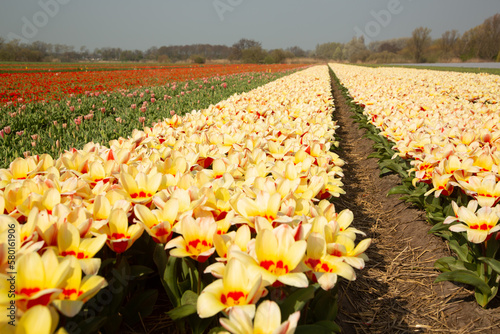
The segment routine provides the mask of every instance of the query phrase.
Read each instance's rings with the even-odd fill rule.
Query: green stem
[[[483,265],[483,272],[484,278],[486,283],[488,283],[488,279],[487,270],[488,267],[486,262],[484,262]],[[485,244],[481,244],[482,248],[482,253],[483,257],[486,257],[487,253],[487,245],[488,241],[486,239],[484,243]]]
[[[197,288],[197,294],[200,295],[201,291],[201,276],[203,272],[203,264],[199,262],[198,263],[198,267]]]

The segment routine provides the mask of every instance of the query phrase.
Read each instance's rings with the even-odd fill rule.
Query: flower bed
[[[219,324],[232,333],[239,327],[293,332],[300,321],[304,329],[325,332],[335,331],[337,276],[355,280],[354,268],[362,269],[367,258],[363,253],[370,243],[370,238],[356,244],[356,234],[364,234],[351,226],[353,215],[348,209],[338,213],[328,199],[343,194],[341,178],[343,162],[331,149],[337,145],[334,138],[336,124],[331,119],[333,107],[327,66],[319,66],[293,74],[246,93],[239,94],[206,109],[189,113],[182,117],[176,115],[141,131],[135,129],[130,137],[109,141],[109,147],[90,142],[83,149],[66,151],[55,160],[48,155],[30,156],[14,160],[8,169],[0,171],[1,252],[0,265],[3,278],[1,306],[6,313],[13,304],[13,318],[2,317],[1,330],[11,330],[8,320],[31,332],[54,332],[62,324],[66,330],[94,331],[102,327],[106,331],[115,331],[122,321],[131,321],[150,314],[158,293],[144,280],[159,277],[171,303],[168,313],[179,329],[199,333]],[[14,260],[8,256],[12,246],[17,255]],[[7,299],[12,283],[15,294]],[[9,275],[14,275],[13,282],[6,284]]]
[[[394,68],[371,68],[331,64],[332,68],[355,102],[364,108],[363,113],[367,120],[378,129],[378,134],[387,140],[379,145],[386,156],[393,149],[393,158],[399,157],[410,161],[411,167],[385,159],[380,166],[397,172],[404,178],[403,185],[394,189],[391,193],[403,193],[408,201],[418,204],[427,211],[429,220],[435,224],[432,230],[450,241],[450,246],[457,254],[457,258],[445,258],[438,261],[435,266],[444,272],[437,280],[451,280],[473,285],[476,289],[476,300],[484,307],[497,294],[500,269],[498,249],[500,208],[497,204],[500,199],[500,155],[498,151],[500,147],[500,111],[498,102],[500,98],[500,77],[493,75],[457,73]]]

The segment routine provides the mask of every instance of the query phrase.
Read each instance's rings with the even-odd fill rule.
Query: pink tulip
[[[5,133],[6,134],[10,134],[11,130],[11,127],[9,126],[5,126],[3,130]]]

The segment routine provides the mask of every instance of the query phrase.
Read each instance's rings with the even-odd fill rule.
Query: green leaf
[[[302,288],[289,295],[280,306],[281,309],[282,319],[286,319],[293,313],[302,309],[306,303],[310,300],[314,298],[315,292],[318,288],[320,284],[314,284],[306,288]]]
[[[146,266],[138,265],[134,265],[130,267],[131,275],[135,277],[141,277],[146,276],[155,272],[154,270]]]
[[[320,321],[314,324],[328,329],[336,333],[340,333],[341,331],[340,327],[334,322],[332,321]]]
[[[477,273],[466,270],[454,270],[456,271],[445,272],[441,274],[436,278],[435,283],[443,281],[452,281],[466,284],[474,286],[475,288],[479,290],[485,295],[491,295],[491,290],[487,283],[478,276]]]
[[[483,257],[479,257],[478,260],[483,262],[487,264],[491,267],[493,271],[494,271],[498,274],[500,274],[500,261],[497,260],[492,258]]]
[[[76,322],[70,321],[63,327],[70,333],[94,333],[99,331],[106,323],[109,320],[108,317],[96,316],[82,321],[78,323],[76,328],[74,328]]]
[[[196,307],[196,306],[189,304],[185,304],[187,305],[182,305],[171,310],[165,313],[174,321],[178,321],[179,320],[187,317],[197,312]]]
[[[158,291],[155,289],[149,289],[144,291],[137,290],[124,308],[122,313],[125,320],[128,324],[132,325],[140,321],[139,315],[144,318],[151,314],[154,306],[158,297]]]
[[[466,270],[465,265],[464,267],[464,262],[453,257],[444,257],[439,259],[434,263],[434,267],[441,271],[446,272],[457,270]]]
[[[461,246],[458,241],[454,239],[451,239],[449,243],[450,248],[458,255],[461,260],[466,261],[467,261],[469,253],[469,249],[466,243],[463,243]]]
[[[181,299],[181,304],[184,305],[192,305],[196,306],[197,305],[198,293],[197,295],[194,291],[188,290],[184,292]]]
[[[174,257],[168,257],[163,245],[161,244],[157,244],[153,254],[153,258],[158,268],[158,272],[163,286],[168,296],[170,301],[174,307],[181,305],[181,296],[178,287],[177,274],[178,276],[177,263],[178,258]]]
[[[394,187],[388,192],[387,196],[395,194],[411,194],[411,191],[404,185],[399,185]]]
[[[322,290],[324,289],[319,289],[313,301],[311,302],[310,307],[313,311],[314,317],[316,321],[320,321],[333,322],[336,318],[338,310],[337,289],[333,289],[328,291]]]
[[[444,224],[443,224],[442,221],[435,223],[429,231],[431,233],[435,233],[443,231],[448,231],[450,225]],[[436,219],[435,217],[434,219]]]

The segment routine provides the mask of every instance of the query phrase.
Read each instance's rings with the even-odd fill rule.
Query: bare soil
[[[354,282],[343,281],[339,291],[340,309],[337,321],[345,333],[500,333],[500,307],[497,299],[489,309],[484,309],[476,304],[473,290],[466,286],[454,284],[450,282],[432,283],[440,272],[433,267],[434,262],[441,257],[452,255],[445,242],[440,238],[428,233],[431,226],[425,219],[425,213],[410,206],[398,199],[398,195],[386,196],[389,190],[401,182],[397,175],[378,176],[380,172],[376,160],[366,158],[372,151],[373,142],[363,137],[365,130],[359,129],[357,123],[351,118],[352,114],[336,82],[332,82],[332,88],[336,109],[334,116],[340,126],[337,132],[341,139],[339,155],[348,163],[344,166],[344,188],[347,193],[334,201],[337,211],[347,208],[354,212],[353,226],[365,232],[373,241],[366,253],[370,259],[363,270],[357,272],[358,276]]]

